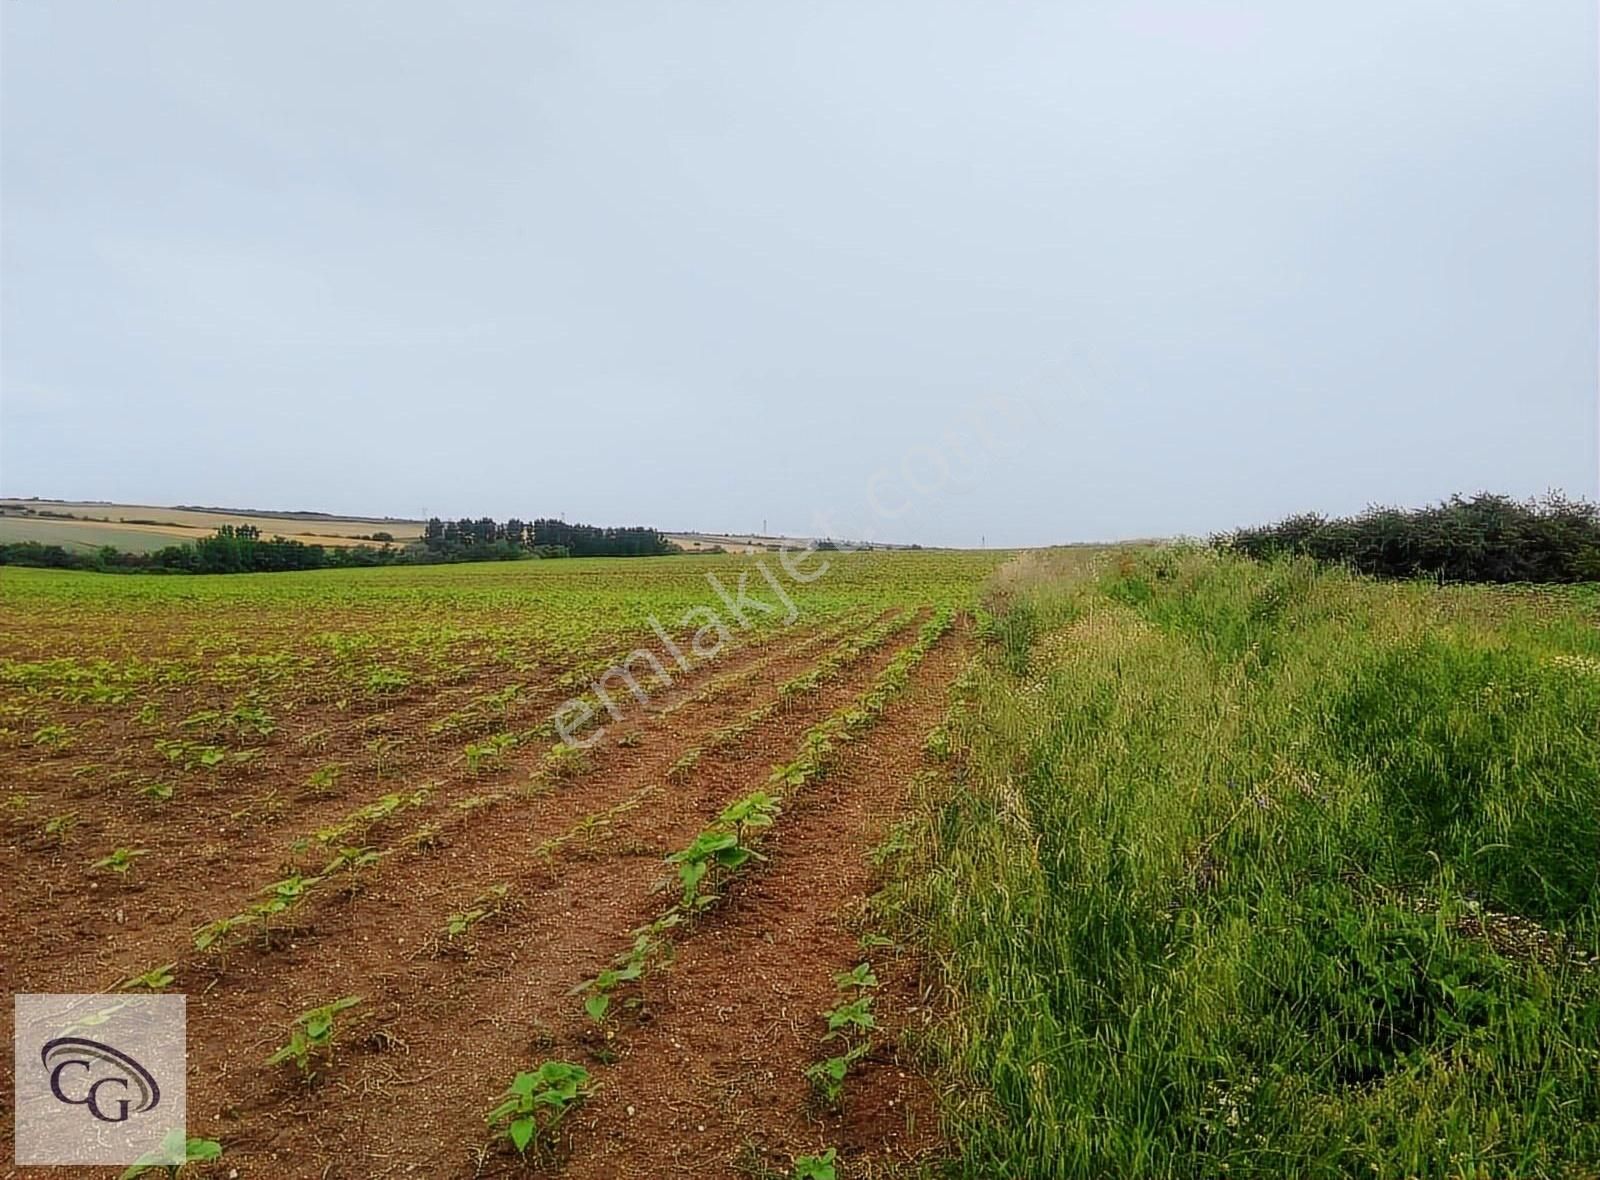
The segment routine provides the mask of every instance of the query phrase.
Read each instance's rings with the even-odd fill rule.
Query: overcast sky
[[[6,494],[384,514],[561,515],[598,523],[860,535],[929,543],[1005,545],[1206,531],[1302,510],[1430,501],[1460,490],[1597,494],[1596,15],[1590,0],[1291,3],[676,2],[397,3],[5,0],[3,32],[3,338],[0,487]]]

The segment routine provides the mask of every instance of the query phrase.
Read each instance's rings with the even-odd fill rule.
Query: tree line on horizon
[[[426,524],[421,541],[397,547],[387,533],[373,535],[383,545],[327,546],[277,536],[263,537],[258,525],[221,525],[212,536],[145,553],[125,552],[108,545],[89,553],[70,551],[61,545],[29,541],[0,545],[0,564],[108,572],[141,572],[187,574],[251,573],[416,564],[565,558],[571,556],[641,556],[679,553],[681,549],[652,527],[604,528],[545,519],[529,523],[512,518],[502,524],[487,517],[449,521],[433,518]]]
[[[680,548],[655,529],[648,527],[603,527],[584,524],[571,524],[555,518],[540,518],[529,522],[513,517],[502,523],[490,518],[447,520],[434,517],[425,522],[422,544],[433,551],[450,552],[503,545],[548,556],[658,556],[681,552]]]
[[[1523,502],[1504,495],[1480,493],[1469,498],[1458,496],[1420,510],[1375,506],[1356,516],[1329,519],[1314,513],[1296,514],[1274,524],[1239,529],[1210,538],[1213,546],[1260,560],[1303,555],[1325,563],[1344,565],[1360,573],[1385,579],[1430,579],[1441,582],[1526,583],[1570,583],[1600,580],[1600,505],[1555,494]]]

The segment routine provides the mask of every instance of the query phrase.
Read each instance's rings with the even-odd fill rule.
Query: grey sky
[[[236,3],[7,0],[3,7],[4,342],[0,490],[10,494],[373,513],[531,515],[679,528],[860,532],[927,543],[1012,544],[1208,530],[1309,508],[1338,511],[1475,490],[1597,492],[1596,17],[1593,3],[972,3]],[[998,394],[1030,408],[992,417],[992,447],[951,485],[908,496],[903,462],[924,488],[950,431]]]

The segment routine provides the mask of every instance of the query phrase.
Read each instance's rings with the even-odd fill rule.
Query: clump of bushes
[[[1554,494],[1525,502],[1481,492],[1469,499],[1457,495],[1435,506],[1411,510],[1375,506],[1357,516],[1331,519],[1315,514],[1296,515],[1271,525],[1242,529],[1212,537],[1213,546],[1257,559],[1303,554],[1320,561],[1342,564],[1373,577],[1404,579],[1427,577],[1444,582],[1567,583],[1600,579],[1600,506]]]

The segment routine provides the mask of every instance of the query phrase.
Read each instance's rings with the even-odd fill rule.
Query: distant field
[[[386,518],[339,517],[314,513],[259,512],[246,509],[198,509],[94,502],[0,499],[0,543],[32,541],[86,551],[110,545],[127,552],[147,552],[208,536],[223,524],[249,524],[260,528],[264,536],[279,535],[309,544],[344,546],[366,543],[361,539],[376,531],[388,532],[400,544],[421,538],[424,521]],[[805,543],[805,539],[740,534],[666,533],[669,539],[687,551],[769,549]],[[32,515],[39,512],[70,514],[74,519]]]
[[[420,537],[423,525],[420,521],[373,518],[342,518],[311,513],[263,513],[233,509],[212,511],[166,507],[82,502],[0,500],[0,542],[37,541],[85,551],[107,545],[129,552],[145,552],[208,536],[223,524],[254,524],[265,536],[279,535],[311,544],[345,546],[366,543],[361,539],[375,531],[389,532],[400,543]],[[63,519],[53,516],[17,515],[28,511],[69,514],[75,519]]]

